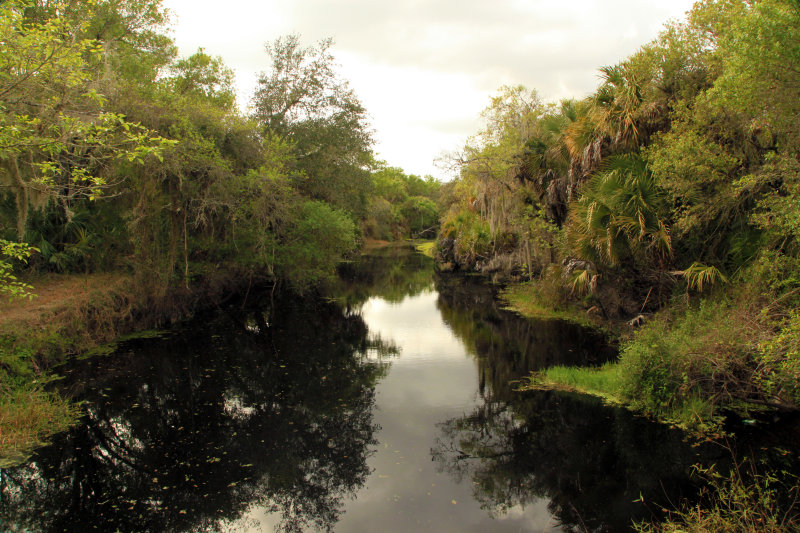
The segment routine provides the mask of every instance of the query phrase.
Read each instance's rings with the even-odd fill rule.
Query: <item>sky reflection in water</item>
[[[407,249],[387,248],[342,268],[341,279],[329,292],[338,299],[269,297],[198,317],[161,339],[135,340],[121,346],[117,354],[66,365],[61,389],[85,401],[86,423],[57,438],[22,467],[5,470],[0,484],[0,523],[12,531],[373,531],[547,531],[587,527],[592,530],[620,531],[629,528],[632,517],[648,518],[667,500],[692,489],[686,477],[699,452],[683,443],[681,435],[584,396],[514,392],[509,382],[550,364],[600,363],[615,353],[592,333],[562,323],[526,321],[499,309],[490,287],[465,277],[433,275],[430,260]],[[643,495],[648,504],[633,502]]]

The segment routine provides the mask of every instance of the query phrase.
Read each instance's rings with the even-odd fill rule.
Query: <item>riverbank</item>
[[[593,308],[588,309],[567,301],[554,293],[547,286],[536,281],[529,281],[509,284],[500,292],[500,298],[506,304],[508,309],[528,318],[545,320],[550,319],[565,320],[582,326],[601,331],[611,339],[615,340],[624,333],[626,323],[622,320],[615,322],[603,319]]]
[[[595,367],[553,366],[532,374],[518,390],[570,391],[597,397],[607,404],[619,405],[685,431],[695,440],[713,440],[724,448],[735,435],[726,433],[726,421],[732,414],[747,426],[767,428],[798,409],[798,346],[797,310],[785,307],[785,298],[768,298],[751,284],[744,283],[699,297],[679,297],[635,328],[621,319],[603,328],[620,343],[620,359]],[[642,523],[635,526],[638,532],[657,533],[685,531],[797,531],[798,515],[793,503],[799,494],[796,475],[764,466],[752,456],[738,457],[731,450],[733,466],[729,471],[699,468],[697,473],[703,486],[699,503],[676,502],[663,523]],[[577,306],[560,305],[557,298],[548,307],[547,286],[532,282],[509,285],[501,295],[513,310],[529,318],[557,318],[594,326],[604,323]],[[786,456],[798,452],[790,449],[775,451]],[[757,454],[770,455],[766,447]]]
[[[118,274],[92,274],[88,275],[50,275],[31,280],[36,287],[33,299],[17,299],[0,303],[0,375],[2,382],[0,389],[0,468],[22,461],[28,451],[44,442],[48,436],[68,428],[78,416],[78,409],[67,400],[54,393],[44,390],[45,385],[52,379],[48,370],[66,354],[88,349],[110,339],[120,328],[121,301],[128,298],[121,297],[128,277]]]
[[[161,291],[157,294],[140,289],[131,275],[116,273],[47,275],[28,280],[34,287],[33,299],[17,299],[0,303],[0,468],[22,462],[31,450],[45,443],[49,436],[68,429],[79,416],[78,408],[68,399],[48,390],[46,385],[54,379],[51,369],[69,357],[89,351],[114,341],[124,335],[159,327],[170,322],[185,318],[201,308],[216,304],[247,286],[249,279],[228,271],[206,279],[190,288],[183,287]]]
[[[800,369],[797,356],[798,329],[795,319],[797,313],[756,291],[753,285],[744,283],[692,298],[681,294],[659,311],[633,323],[621,319],[614,322],[607,321],[576,305],[562,304],[558,298],[547,299],[547,285],[535,281],[509,285],[501,294],[511,309],[529,318],[552,318],[572,321],[590,327],[600,328],[621,347],[618,361],[596,368],[552,367],[532,375],[522,389],[570,390],[596,396],[696,434],[707,436],[720,433],[727,412],[745,418],[752,418],[766,412],[798,411],[798,380]]]

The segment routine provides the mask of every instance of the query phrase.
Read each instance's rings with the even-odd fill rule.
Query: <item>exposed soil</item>
[[[53,316],[58,310],[81,307],[100,294],[112,292],[120,287],[130,277],[119,273],[99,273],[97,274],[50,274],[31,280],[27,280],[34,288],[33,292],[36,296],[32,299],[15,299],[11,301],[4,299],[0,300],[0,331],[10,325],[35,324],[45,316]]]

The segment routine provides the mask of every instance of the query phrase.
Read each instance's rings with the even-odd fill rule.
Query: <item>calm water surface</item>
[[[2,471],[0,482],[0,531],[424,531],[625,531],[633,520],[658,517],[662,506],[695,492],[689,477],[692,464],[724,458],[724,450],[688,446],[681,434],[580,395],[514,392],[512,381],[551,364],[596,364],[614,357],[616,353],[594,334],[560,322],[531,322],[499,309],[490,287],[466,277],[434,276],[430,260],[407,249],[389,248],[372,252],[342,268],[339,282],[322,297],[264,296],[201,316],[156,338],[124,342],[113,356],[93,356],[65,367],[60,388],[86,404],[84,422],[36,453],[27,465]]]

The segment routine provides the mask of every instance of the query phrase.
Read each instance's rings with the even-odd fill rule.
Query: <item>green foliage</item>
[[[226,67],[220,58],[210,57],[202,48],[190,57],[176,61],[172,69],[175,75],[169,79],[172,89],[177,95],[186,96],[191,95],[208,102],[217,107],[225,109],[231,109],[235,102],[235,92],[233,86],[234,77],[233,71]]]
[[[745,293],[732,301],[720,298],[704,300],[696,307],[689,308],[672,316],[661,316],[647,323],[621,350],[620,363],[625,369],[626,380],[623,393],[627,400],[648,411],[691,427],[712,427],[720,408],[747,409],[747,405],[788,405],[791,401],[788,395],[779,396],[770,384],[793,379],[790,369],[768,364],[759,351],[759,345],[772,337],[771,329]]]
[[[356,228],[354,223],[345,213],[319,201],[307,201],[300,206],[300,211],[287,229],[276,252],[276,272],[296,288],[301,290],[335,275],[335,267],[343,257],[353,251],[356,246]]]
[[[14,262],[25,263],[33,252],[39,251],[24,243],[15,243],[0,239],[0,293],[6,293],[11,299],[24,297],[33,298],[32,286],[18,279],[14,274]]]
[[[3,429],[0,439],[0,469],[18,464],[28,456],[34,447],[43,445],[47,437],[58,431],[65,431],[76,422],[80,415],[79,409],[54,393],[36,389],[32,390],[17,389],[0,395],[0,425]]]
[[[581,257],[603,264],[614,265],[625,259],[635,261],[645,258],[651,260],[668,258],[672,253],[671,235],[664,220],[662,195],[645,162],[636,155],[630,154],[625,156],[617,156],[608,160],[582,191],[582,195],[573,209],[570,229],[575,248]]]
[[[538,279],[524,283],[512,284],[501,291],[501,299],[508,304],[508,308],[527,318],[538,319],[556,319],[574,323],[589,328],[597,328],[598,324],[593,322],[584,310],[569,301],[569,289],[564,287],[561,277],[561,269],[553,265],[546,270]]]
[[[306,287],[325,276],[331,264],[352,248],[354,232],[338,211],[327,213],[307,200],[325,201],[348,213],[352,223],[365,215],[371,188],[369,173],[373,160],[366,112],[337,72],[326,40],[317,47],[302,49],[296,36],[280,39],[267,48],[273,58],[273,71],[262,76],[254,101],[254,121],[241,115],[235,105],[232,70],[202,50],[176,61],[176,47],[164,33],[167,18],[159,0],[99,0],[95,3],[10,1],[0,6],[0,38],[4,43],[0,83],[0,179],[10,194],[3,197],[3,238],[25,238],[42,250],[30,266],[63,272],[125,267],[135,271],[145,291],[161,296],[179,284],[187,289],[225,264],[273,280],[286,274],[294,285]],[[299,239],[297,231],[316,227],[324,220],[345,234],[339,239],[329,237],[329,246]],[[429,181],[407,178],[407,191],[427,195]],[[409,211],[430,221],[429,204],[409,205]],[[313,261],[307,268],[297,267],[308,250]]]
[[[703,292],[703,288],[712,286],[719,283],[727,283],[729,279],[718,269],[712,265],[708,266],[695,262],[683,270],[675,273],[685,277],[687,284],[687,290],[695,290],[699,292]]]
[[[462,172],[447,201],[453,213],[472,208],[489,224],[491,238],[513,234],[514,246],[494,244],[489,260],[505,257],[528,272],[540,272],[552,261],[577,256],[593,260],[600,271],[621,265],[635,277],[629,287],[658,286],[659,298],[668,287],[666,269],[672,265],[710,264],[725,272],[738,272],[759,256],[764,247],[781,248],[784,253],[796,254],[798,158],[797,90],[797,5],[787,0],[711,0],[695,5],[686,22],[669,24],[658,38],[618,64],[601,68],[602,81],[595,94],[583,100],[544,105],[524,87],[504,88],[483,114],[486,125],[455,160]],[[567,222],[570,239],[565,248],[542,232],[527,230],[532,215],[557,227]]]
[[[410,196],[399,207],[400,212],[405,220],[411,234],[412,238],[433,237],[438,224],[438,209],[434,201],[428,198],[421,196]]]
[[[521,386],[519,390],[562,390],[575,391],[600,397],[609,402],[614,403],[620,402],[622,386],[624,379],[622,366],[616,363],[610,362],[598,367],[576,367],[554,366],[534,374]]]
[[[477,260],[488,258],[492,242],[489,224],[472,211],[464,210],[448,216],[442,223],[442,237],[454,240],[454,254],[460,265],[474,265]]]
[[[766,135],[776,142],[779,151],[785,151],[796,156],[800,150],[800,104],[797,97],[800,80],[800,10],[795,0],[761,0],[755,3],[740,16],[732,18],[730,25],[721,29],[721,35],[718,41],[719,53],[723,60],[724,69],[711,94],[720,107],[731,108],[746,115],[751,132],[757,136]]]
[[[104,109],[109,100],[98,92],[93,78],[98,75],[104,49],[100,41],[85,37],[94,14],[90,6],[81,22],[65,17],[46,17],[39,21],[26,21],[25,13],[26,2],[9,2],[0,6],[0,39],[4,44],[4,52],[0,61],[0,159],[3,167],[0,180],[15,195],[17,207],[16,222],[18,239],[24,235],[29,209],[42,207],[50,198],[66,204],[80,197],[96,198],[114,188],[116,183],[109,179],[108,170],[120,161],[141,162],[152,156],[158,157],[169,142],[137,124],[127,121],[122,114]],[[69,2],[52,2],[49,7],[56,12],[71,7]]]
[[[699,476],[707,482],[699,498],[700,502],[694,505],[684,504],[680,510],[671,512],[666,521],[660,524],[636,524],[636,531],[640,533],[700,533],[704,532],[779,533],[796,531],[799,524],[797,512],[792,505],[785,502],[787,498],[796,500],[798,496],[798,480],[790,475],[774,473],[759,473],[752,461],[746,471],[745,465],[736,464],[728,474],[723,474],[712,468],[697,467]]]
[[[760,385],[774,398],[783,399],[787,402],[794,405],[800,405],[800,313],[796,310],[791,310],[786,318],[780,320],[778,329],[775,335],[760,343],[758,347],[760,362],[764,369],[759,376]]]
[[[431,238],[435,236],[439,220],[439,212],[436,200],[439,195],[440,183],[430,176],[423,179],[414,175],[407,175],[399,168],[387,166],[380,161],[379,168],[371,174],[373,194],[370,199],[367,216],[363,224],[364,234],[369,237],[378,239],[391,240],[401,236],[413,238]]]
[[[368,167],[373,161],[371,150],[372,136],[367,123],[367,114],[346,81],[339,79],[330,49],[332,40],[324,40],[312,47],[302,47],[298,36],[294,35],[278,39],[266,48],[272,59],[272,70],[260,76],[258,87],[252,101],[255,119],[264,130],[285,139],[291,138],[295,157],[294,165],[298,171],[296,184],[307,196],[326,201],[359,217],[365,214],[370,183]]]

